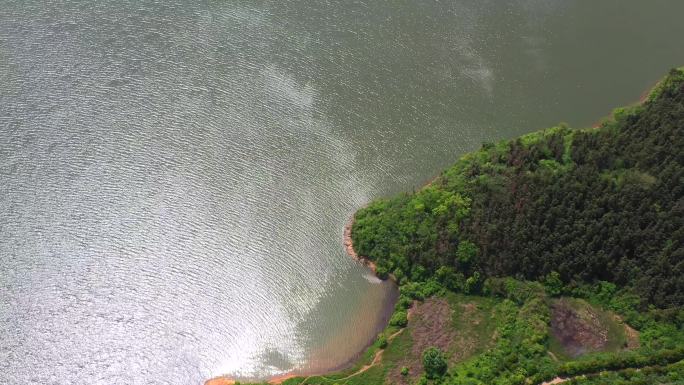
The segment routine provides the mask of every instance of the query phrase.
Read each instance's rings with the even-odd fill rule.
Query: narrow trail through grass
[[[304,379],[299,385],[307,385],[307,381],[314,377],[318,378],[322,378],[329,381],[334,381],[338,383],[344,383],[351,378],[359,375],[365,372],[375,366],[379,365],[382,360],[382,356],[385,349],[379,349],[375,354],[373,359],[371,363],[363,366],[355,372],[345,377],[341,378],[332,378],[325,376],[309,376]],[[387,339],[390,343],[394,339],[406,329],[402,328],[388,337]]]
[[[619,369],[620,370],[603,370],[595,372],[582,374],[569,377],[557,377],[551,380],[543,382],[537,385],[554,385],[568,382],[576,379],[580,379],[585,377],[604,374],[623,371],[631,369],[637,371],[657,367],[655,364],[651,366]],[[678,362],[680,363],[684,363],[684,359]]]

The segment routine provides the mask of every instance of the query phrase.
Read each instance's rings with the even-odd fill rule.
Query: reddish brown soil
[[[351,231],[353,223],[353,216],[344,228],[343,237],[344,247],[348,255],[355,260],[360,262],[371,269],[376,274],[376,267],[375,263],[364,257],[357,254],[353,246],[353,243],[351,235]]]
[[[539,385],[554,385],[563,383],[567,381],[569,381],[569,379],[558,377],[546,382],[543,382],[543,383]]]
[[[227,377],[218,377],[207,380],[204,385],[234,385],[236,381],[232,379]]]
[[[231,378],[227,377],[215,377],[205,382],[204,385],[233,385],[237,382]],[[279,385],[288,379],[298,376],[295,374],[282,374],[284,375],[277,376],[270,379],[267,383],[271,385]]]
[[[627,340],[627,344],[626,349],[636,349],[640,347],[640,343],[639,332],[634,329],[631,327],[625,324],[624,327],[625,333]]]
[[[454,338],[455,332],[451,326],[452,318],[452,312],[446,300],[439,298],[430,298],[417,308],[414,314],[416,321],[415,327],[411,330],[411,334],[413,342],[412,355],[420,356],[425,349],[432,346],[436,347],[444,351],[448,350]]]
[[[630,350],[635,349],[640,347],[640,341],[639,332],[624,322],[620,316],[616,315],[615,314],[615,318],[617,322],[623,325],[625,335],[626,339],[626,344],[624,347],[625,349]]]
[[[565,300],[561,300],[552,305],[551,331],[554,336],[560,342],[564,349],[570,356],[575,357],[587,352],[596,351],[600,350],[606,347],[608,340],[608,330],[606,326],[602,325],[598,315],[587,308],[582,314],[577,311]]]
[[[427,348],[433,346],[437,347],[446,353],[452,345],[457,332],[451,327],[452,317],[452,312],[446,300],[439,298],[431,298],[420,304],[415,304],[412,309],[410,322],[408,330],[411,334],[413,344],[411,350],[401,362],[388,373],[388,383],[407,385],[414,382],[423,372],[421,353]],[[409,375],[405,376],[401,375],[401,369],[404,365],[409,368]]]

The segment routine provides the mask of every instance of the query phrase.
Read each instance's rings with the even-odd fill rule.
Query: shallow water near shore
[[[593,2],[576,0],[458,1],[447,2],[147,1],[47,2],[8,0],[0,8],[0,384],[198,384],[217,375],[260,379],[288,372],[315,373],[345,365],[365,347],[382,327],[397,290],[345,255],[342,229],[354,211],[372,199],[419,187],[462,154],[487,141],[507,138],[565,121],[574,126],[588,126],[615,107],[634,101],[671,67],[683,65],[684,2],[624,0]]]

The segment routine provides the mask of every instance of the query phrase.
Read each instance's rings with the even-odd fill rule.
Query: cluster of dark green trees
[[[447,369],[442,366],[440,351],[428,351],[423,359],[438,365],[425,365],[427,371],[418,383],[439,383],[452,385],[513,384],[538,384],[558,376],[575,378],[573,384],[611,383],[644,384],[665,379],[684,384],[684,281],[684,69],[672,70],[642,105],[615,110],[614,118],[593,129],[575,130],[563,125],[496,144],[486,144],[478,151],[465,156],[428,186],[416,192],[374,202],[356,214],[351,234],[357,253],[376,262],[379,277],[393,276],[400,286],[400,298],[390,324],[398,328],[407,325],[406,311],[412,302],[448,291],[498,297],[496,344],[482,354]],[[639,350],[591,354],[574,361],[556,362],[549,354],[549,298],[562,295],[583,298],[595,305],[612,310],[641,333]]]
[[[639,106],[615,110],[613,119],[594,129],[576,130],[561,126],[495,144],[485,144],[480,151],[466,155],[430,185],[416,192],[374,202],[356,214],[352,234],[355,250],[377,263],[379,276],[393,274],[399,282],[425,282],[435,279],[458,291],[471,292],[480,290],[487,277],[510,276],[523,280],[557,281],[560,290],[581,290],[582,285],[609,281],[619,289],[635,293],[643,310],[649,305],[657,307],[672,320],[684,321],[681,308],[684,304],[684,70],[671,71],[646,101]]]

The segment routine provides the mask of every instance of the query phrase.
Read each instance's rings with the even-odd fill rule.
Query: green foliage
[[[667,93],[672,92],[672,90],[684,83],[684,67],[681,67],[677,69],[672,69],[667,77],[660,82],[654,88],[650,93],[647,100],[650,102],[653,102],[662,97],[664,92]]]
[[[625,354],[605,354],[597,355],[581,360],[565,363],[558,368],[557,374],[561,376],[574,376],[587,373],[596,373],[605,370],[619,370],[627,368],[638,368],[656,365],[665,365],[679,361],[684,359],[684,347],[679,349],[665,350],[648,355],[637,352]]]
[[[560,274],[554,271],[552,271],[545,277],[544,282],[544,286],[548,294],[552,296],[558,296],[562,293],[563,287],[563,283],[560,278]]]
[[[415,282],[425,279],[440,266],[455,266],[458,244],[459,223],[468,215],[470,208],[470,200],[459,193],[447,191],[434,187],[428,187],[413,195],[402,195],[394,199],[377,201],[357,212],[352,229],[352,237],[357,253],[377,262],[379,272],[385,274],[393,271],[396,276],[408,277]],[[433,231],[436,227],[444,228],[438,235]],[[440,251],[435,253],[434,246],[439,245]],[[464,258],[473,258],[469,254],[464,254]]]
[[[472,276],[467,278],[463,289],[464,293],[469,294],[476,294],[480,292],[482,284],[482,279],[481,281],[480,273],[476,271]]]
[[[444,293],[444,287],[434,278],[429,278],[426,282],[422,283],[421,288],[422,293],[425,298],[429,297],[434,295]]]
[[[384,333],[383,335],[382,332],[378,337],[377,344],[380,349],[384,349],[386,348],[388,344],[387,338]]]
[[[388,278],[389,274],[389,271],[387,267],[383,264],[377,264],[375,273],[379,278],[384,280]]]
[[[465,286],[465,278],[462,273],[458,273],[454,268],[446,266],[442,266],[435,272],[435,276],[436,280],[440,283],[446,288],[452,291],[456,292],[460,292],[464,290]]]
[[[407,312],[403,310],[399,310],[401,311],[395,311],[393,315],[391,317],[389,323],[391,326],[404,327],[408,324]]]
[[[433,379],[438,378],[442,376],[446,373],[447,367],[447,362],[443,352],[435,347],[430,347],[425,350],[422,355],[422,360],[426,375],[427,379]]]
[[[471,242],[466,240],[462,240],[458,245],[457,252],[457,259],[460,265],[465,267],[469,266],[475,259],[477,255],[478,250],[476,245]]]
[[[400,286],[400,295],[414,300],[423,300],[425,297],[422,291],[422,287],[419,282],[407,282]]]
[[[484,294],[497,297],[509,299],[519,305],[521,305],[534,298],[543,298],[546,294],[542,285],[536,282],[528,282],[520,281],[510,277],[504,278],[490,278],[486,280],[483,290]]]
[[[507,299],[499,303],[495,308],[499,322],[495,335],[497,336],[495,345],[482,354],[455,367],[448,384],[458,385],[483,384],[524,384],[525,378],[542,373],[553,373],[554,365],[546,353],[546,346],[548,338],[549,311],[543,289],[539,290],[538,284],[518,281],[510,279],[491,283],[496,285],[502,290],[499,294],[515,296],[526,299],[519,304]],[[507,287],[513,291],[509,293],[505,291]]]
[[[401,309],[405,310],[409,308],[411,306],[412,300],[408,296],[404,295],[400,295],[396,305],[395,306],[396,309]]]
[[[611,372],[602,372],[584,376],[573,379],[567,382],[568,385],[601,385],[608,384],[631,385],[666,384],[680,385],[684,384],[684,362],[677,363],[663,366],[657,366],[640,369],[627,369]]]
[[[465,155],[430,185],[416,192],[373,202],[356,214],[351,234],[357,253],[376,262],[379,277],[394,275],[400,285],[400,296],[390,321],[390,331],[407,325],[407,310],[414,301],[441,294],[450,301],[464,293],[482,294],[487,305],[487,332],[477,338],[482,346],[447,369],[447,355],[452,362],[452,351],[426,350],[423,357],[426,374],[412,381],[408,366],[399,371],[409,383],[456,385],[536,385],[559,376],[576,376],[568,384],[684,384],[684,234],[684,70],[673,70],[642,106],[618,109],[599,129],[573,130],[563,124],[509,141],[484,144],[479,151]],[[549,354],[550,296],[562,295],[584,298],[589,304],[610,310],[639,332],[641,348],[583,355],[579,359],[558,361]],[[382,334],[357,368],[369,362],[377,347],[386,346],[383,358],[388,363],[373,366],[359,375],[347,378],[347,374],[292,380],[292,384],[386,384],[388,371],[406,363],[405,357],[413,347],[412,333],[406,330],[389,343]],[[465,331],[466,326],[455,321],[453,327]],[[625,328],[609,314],[615,325]]]
[[[599,129],[573,130],[564,125],[526,135],[515,140],[486,144],[478,151],[464,156],[430,185],[414,193],[374,202],[357,213],[351,234],[358,253],[377,262],[383,273],[395,272],[403,281],[426,282],[431,277],[450,290],[476,292],[487,277],[508,276],[544,282],[550,294],[559,295],[562,283],[607,281],[618,288],[631,287],[640,298],[642,311],[648,303],[662,309],[676,309],[684,305],[684,218],[681,210],[684,193],[684,69],[672,71],[643,105],[615,110],[614,119],[606,122]],[[482,278],[474,279],[476,271]]]

